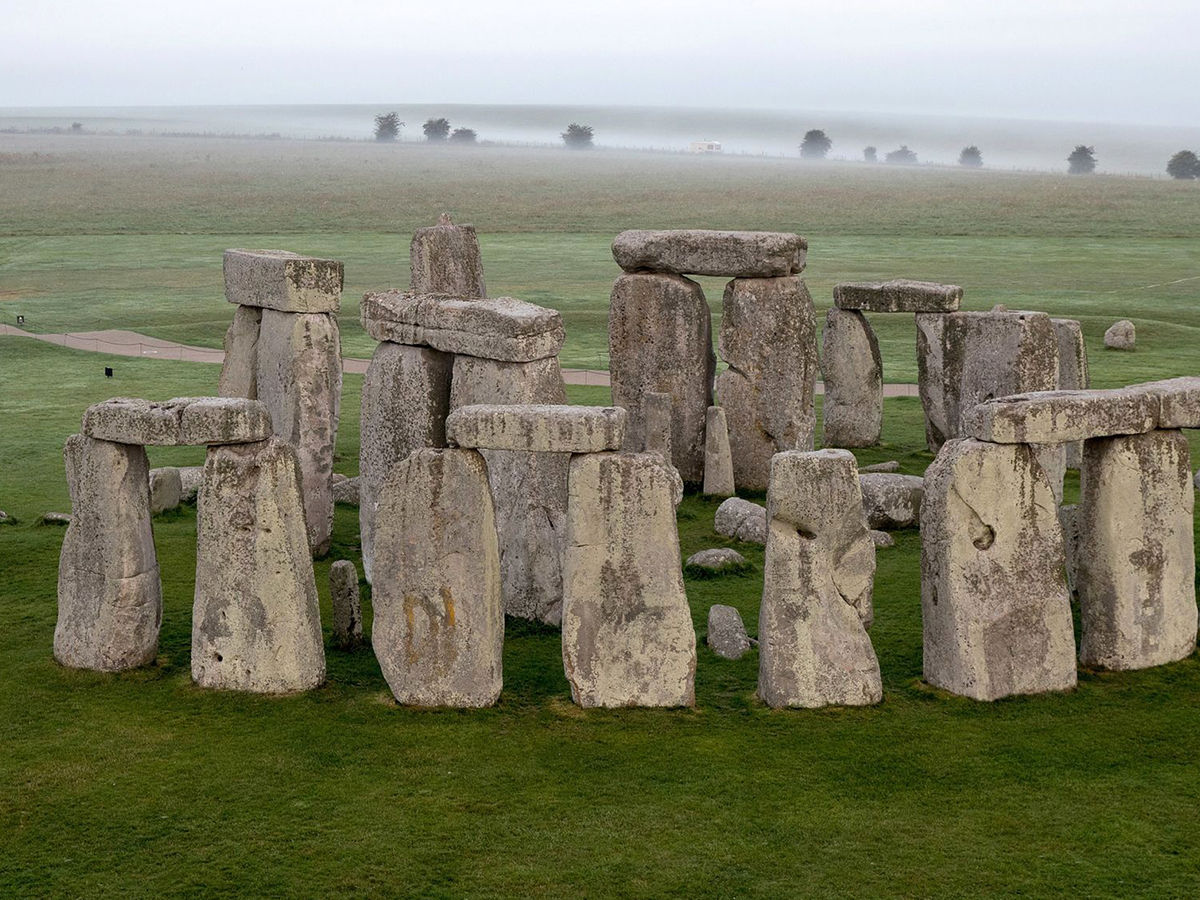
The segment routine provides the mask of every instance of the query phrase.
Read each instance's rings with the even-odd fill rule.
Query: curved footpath
[[[25,337],[68,348],[124,356],[220,364],[224,359],[224,351],[220,349],[197,347],[156,338],[125,330],[113,330],[52,334],[34,333],[0,322],[0,336]],[[608,371],[579,369],[563,369],[564,380],[567,384],[580,385],[609,386],[610,380]],[[917,384],[883,384],[884,397],[918,396]],[[344,372],[364,374],[369,363],[367,359],[343,357]],[[816,385],[816,393],[823,393],[823,386],[819,381]]]

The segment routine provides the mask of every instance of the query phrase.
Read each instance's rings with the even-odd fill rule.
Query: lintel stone
[[[225,251],[223,263],[226,299],[236,305],[269,309],[287,312],[322,313],[336,313],[339,308],[344,276],[343,262],[333,260],[302,256],[288,251],[231,249]]]
[[[834,288],[834,303],[838,309],[886,313],[921,313],[954,312],[960,308],[963,292],[961,286],[900,279],[883,282],[852,282],[836,284]]]
[[[807,243],[800,235],[777,232],[689,230],[628,230],[619,234],[613,242],[612,251],[617,264],[627,272],[650,271],[686,275],[704,275],[745,278],[786,276],[800,273],[806,265]]]

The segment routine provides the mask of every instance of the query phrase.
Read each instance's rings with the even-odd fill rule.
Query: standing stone
[[[644,447],[645,436],[644,400],[647,392],[665,392],[672,396],[672,462],[685,482],[700,483],[703,477],[706,409],[712,404],[715,361],[712,346],[710,311],[700,284],[678,275],[641,273],[621,275],[615,282],[611,297],[609,323],[610,370],[613,403],[628,410],[627,434],[630,447]]]
[[[560,623],[563,594],[561,560],[567,505],[567,479],[570,454],[498,450],[482,450],[493,499],[499,541],[504,611],[510,615],[555,624]],[[466,356],[454,357],[450,402],[451,409],[478,404],[563,404],[567,400],[557,357],[525,363],[502,362]]]
[[[181,502],[194,502],[197,496],[203,480],[204,466],[187,466],[179,468],[181,483]]]
[[[759,620],[760,659],[758,693],[769,707],[819,707],[829,705],[871,705],[883,699],[879,665],[866,629],[871,619],[871,597],[875,568],[875,549],[863,515],[855,458],[846,450],[823,450],[814,452],[795,451],[778,454],[772,463],[768,505],[769,527],[764,566],[764,588]]]
[[[656,453],[670,464],[673,458],[671,441],[672,431],[672,399],[670,394],[658,392],[648,392],[643,400],[644,424],[643,434],[645,446],[637,448],[636,452]]]
[[[1188,442],[1180,430],[1161,430],[1137,435],[1091,439],[1085,442],[1080,504],[1077,513],[1078,547],[1076,566],[1081,621],[1080,660],[1084,665],[1119,670],[1141,669],[1186,658],[1195,651],[1197,628],[1193,518],[1194,494],[1191,478]]]
[[[1075,320],[1059,318],[1051,318],[1059,346],[1059,365],[1057,386],[1059,390],[1081,390],[1090,388],[1090,375],[1085,344],[1080,323]],[[1079,469],[1082,451],[1082,442],[1072,442],[1066,446],[1064,463],[1066,468]]]
[[[177,507],[182,503],[183,488],[180,470],[176,467],[163,467],[150,470],[149,475],[150,504],[151,514],[155,515]]]
[[[1063,534],[1066,578],[1069,592],[1076,594],[1078,590],[1079,531],[1078,505],[1059,505],[1059,519]]]
[[[325,663],[317,593],[305,524],[300,466],[294,448],[276,437],[260,443],[209,447],[197,513],[197,558],[192,630],[192,678],[201,687],[264,693],[296,692],[314,688],[325,680]]]
[[[449,410],[453,356],[432,349],[385,342],[376,347],[362,384],[360,428],[359,491],[360,537],[365,578],[373,584],[374,539],[379,493],[392,468],[417,448],[445,446],[445,420]]]
[[[744,623],[737,609],[728,605],[714,604],[708,612],[706,643],[715,654],[725,659],[734,660],[740,659],[751,647]]]
[[[826,447],[867,447],[879,443],[882,429],[882,364],[877,339],[866,317],[860,312],[832,308],[828,311],[823,332],[823,354],[821,362],[824,384],[823,411],[823,442]]]
[[[143,447],[97,440],[77,434],[69,437],[63,450],[73,510],[61,549],[58,579],[58,619],[54,634],[54,658],[64,666],[102,671],[120,671],[149,664],[157,653],[162,604],[160,578],[151,528],[147,457]]]
[[[675,475],[656,455],[600,453],[572,457],[566,547],[564,558],[563,661],[574,701],[584,707],[657,706],[693,706],[696,640],[682,577],[673,493]]]
[[[767,488],[772,455],[780,451],[812,449],[815,423],[813,397],[817,367],[815,308],[803,281],[797,277],[762,279],[733,279],[725,288],[719,346],[728,368],[717,377],[716,390],[727,416],[735,482],[738,487],[759,490]]]
[[[419,449],[394,467],[380,493],[377,525],[372,643],[387,682],[399,704],[419,706],[484,707],[494,704],[502,689],[502,655],[504,622],[496,529],[485,461],[476,450]]]
[[[1011,695],[1070,689],[1076,684],[1075,649],[1069,597],[1064,578],[1063,538],[1052,490],[1029,445],[999,445],[967,439],[948,442],[927,471],[921,517],[922,557],[922,609],[924,633],[924,678],[932,685],[973,699],[992,700]]]
[[[333,614],[333,641],[335,645],[344,649],[350,649],[362,644],[362,619],[357,570],[353,562],[346,560],[338,560],[331,566],[329,575],[331,603]]]
[[[1128,320],[1120,320],[1108,328],[1104,335],[1104,344],[1107,349],[1130,350],[1134,349],[1136,341],[1136,332],[1134,324]]]
[[[262,310],[256,307],[238,306],[224,339],[224,357],[218,384],[218,395],[224,397],[240,397],[257,400],[257,348],[262,315]]]
[[[258,345],[257,394],[270,411],[275,434],[296,448],[303,475],[303,495],[309,538],[313,554],[319,556],[328,552],[332,530],[333,510],[331,479],[340,408],[342,369],[339,328],[335,316],[317,313],[305,314],[284,313],[268,309],[263,311]]]
[[[454,225],[448,213],[442,213],[436,226],[420,229],[415,232],[410,246],[411,290],[420,293],[440,293],[459,298],[485,298],[486,292],[481,255],[476,231],[473,225]]]
[[[728,429],[725,412],[721,407],[713,406],[708,408],[706,416],[705,449],[703,494],[720,497],[730,497],[734,495],[735,488]]]

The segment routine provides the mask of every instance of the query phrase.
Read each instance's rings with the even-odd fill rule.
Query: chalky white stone
[[[225,251],[223,262],[226,300],[237,305],[296,313],[334,313],[338,311],[343,283],[343,264],[339,261],[302,256],[288,251],[231,249]]]

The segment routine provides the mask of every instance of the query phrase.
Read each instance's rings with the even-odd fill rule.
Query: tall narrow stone
[[[255,307],[238,306],[224,339],[224,358],[218,384],[218,395],[224,397],[240,397],[257,400],[257,347],[262,314],[262,309]]]
[[[669,463],[673,460],[672,447],[672,399],[670,394],[658,392],[648,392],[643,400],[644,410],[644,447],[637,448],[637,452],[657,453]]]
[[[1063,538],[1052,488],[1029,445],[999,445],[967,439],[948,442],[926,472],[921,516],[922,548],[922,609],[924,633],[924,677],[929,683],[956,694],[982,700],[1073,688],[1076,682],[1075,649],[1069,597],[1064,577]]]
[[[362,617],[357,568],[351,560],[338,560],[331,566],[329,574],[331,604],[333,615],[332,637],[334,645],[346,649],[353,649],[362,643]]]
[[[54,634],[54,658],[64,666],[105,671],[120,671],[152,663],[157,653],[162,604],[160,579],[151,526],[147,454],[142,446],[109,442],[72,434],[63,450],[73,511],[61,549],[58,582],[58,619]]]
[[[645,446],[644,398],[648,392],[666,392],[672,397],[672,461],[685,482],[700,483],[703,477],[705,414],[712,402],[715,359],[712,347],[711,314],[700,285],[682,276],[651,273],[624,274],[616,280],[611,294],[609,325],[610,373],[614,404],[628,409],[627,438],[631,447]]]
[[[1080,502],[1076,515],[1078,542],[1075,563],[1081,617],[1080,660],[1084,665],[1122,670],[1145,668],[1185,658],[1195,651],[1197,628],[1193,518],[1194,496],[1187,439],[1178,430],[1163,430],[1128,436],[1099,438],[1085,441]]]
[[[692,706],[697,642],[683,583],[675,517],[674,474],[656,455],[601,453],[575,456],[571,459],[567,536],[564,564],[563,663],[575,702],[584,707],[659,706]]]
[[[1059,344],[1059,366],[1057,387],[1061,390],[1081,390],[1090,388],[1090,375],[1085,344],[1080,323],[1075,320],[1052,317],[1051,321]],[[1064,463],[1066,468],[1079,469],[1082,456],[1082,442],[1073,442],[1066,446]]]
[[[422,293],[441,293],[460,298],[485,298],[486,292],[480,249],[475,228],[471,225],[454,225],[449,215],[444,213],[435,226],[420,229],[415,232],[410,245],[411,290]]]
[[[846,450],[823,450],[814,452],[784,452],[773,458],[768,503],[769,528],[765,555],[763,600],[759,618],[760,661],[758,694],[770,707],[817,707],[828,705],[870,705],[883,699],[879,665],[866,629],[871,620],[871,598],[875,567],[875,550],[863,512],[855,458]]]
[[[398,703],[419,706],[483,707],[493,704],[501,692],[504,625],[495,521],[484,460],[476,450],[421,449],[396,465],[382,487],[376,542],[376,577],[372,598],[374,616],[371,641],[385,677]]]
[[[721,407],[713,406],[708,408],[706,418],[705,459],[703,491],[707,495],[722,497],[730,497],[734,495],[735,489],[726,413]]]
[[[716,392],[727,416],[735,482],[738,487],[761,490],[768,487],[771,458],[776,452],[812,449],[815,425],[813,396],[817,367],[815,308],[803,281],[797,277],[756,279],[732,279],[725,288],[719,345],[722,358],[729,367],[717,377]]]
[[[296,450],[276,437],[260,443],[209,447],[197,512],[197,561],[192,629],[192,678],[201,687],[264,693],[294,692],[314,688],[325,680],[325,664],[319,608],[303,508],[301,473]]]
[[[826,447],[867,447],[879,443],[882,429],[882,364],[877,339],[866,317],[860,312],[832,308],[828,311],[824,327],[821,366],[824,381],[823,412],[823,442]]]

